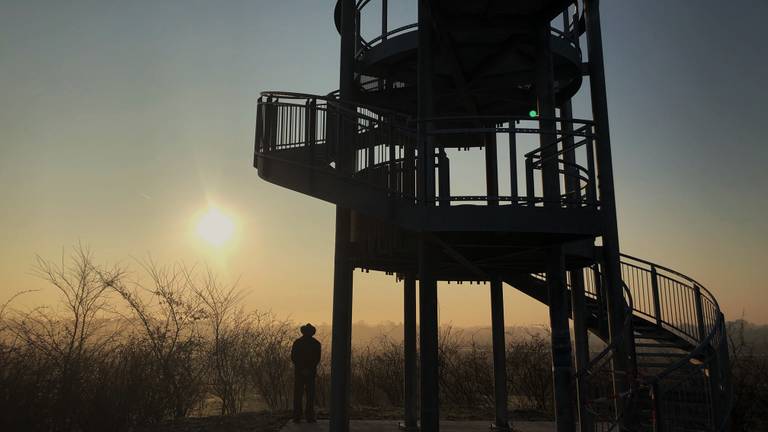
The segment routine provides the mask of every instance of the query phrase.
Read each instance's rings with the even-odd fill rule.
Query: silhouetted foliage
[[[768,356],[764,350],[767,340],[758,341],[747,339],[750,325],[743,320],[728,323],[728,333],[730,345],[731,374],[734,398],[732,412],[732,422],[733,430],[743,431],[768,430],[768,386]]]

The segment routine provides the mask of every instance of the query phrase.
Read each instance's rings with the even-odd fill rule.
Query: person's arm
[[[290,359],[291,357],[291,361],[294,365],[296,362],[296,355],[297,345],[296,341],[295,341],[292,346]]]

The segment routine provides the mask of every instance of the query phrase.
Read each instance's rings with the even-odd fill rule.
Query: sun
[[[211,207],[201,217],[197,225],[197,232],[200,237],[209,243],[215,246],[220,246],[229,240],[234,233],[235,227],[234,223],[231,218],[215,207]]]

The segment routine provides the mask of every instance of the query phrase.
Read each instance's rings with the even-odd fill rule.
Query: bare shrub
[[[535,334],[530,334],[525,338],[521,338],[510,341],[507,345],[507,362],[508,390],[513,398],[521,404],[520,408],[532,409],[544,413],[551,414],[553,409],[553,387],[551,367],[551,352],[548,338]]]
[[[221,400],[221,415],[235,414],[241,412],[244,401],[251,386],[249,378],[250,358],[258,333],[253,332],[254,324],[258,324],[258,315],[247,315],[238,307],[242,296],[236,285],[223,286],[209,269],[201,279],[189,271],[185,273],[188,285],[192,287],[198,298],[210,332],[209,339],[206,343],[210,377],[210,391]]]
[[[379,391],[377,371],[378,367],[377,354],[371,345],[353,349],[350,375],[351,381],[351,399],[356,405],[367,406],[375,406],[379,405],[380,401],[378,397]]]
[[[768,430],[768,421],[765,417],[765,413],[768,412],[768,357],[765,352],[760,352],[755,341],[747,341],[745,337],[745,331],[748,324],[743,320],[728,323],[727,331],[730,348],[731,374],[733,393],[732,428],[739,431]]]
[[[489,407],[493,405],[494,396],[493,379],[492,352],[489,345],[479,343],[472,337],[465,336],[464,332],[455,330],[452,326],[446,326],[441,329],[439,344],[440,368],[441,400],[450,406],[466,408]]]
[[[378,383],[378,387],[385,396],[391,406],[402,406],[404,395],[404,347],[402,343],[396,343],[388,337],[382,336],[377,340],[377,344],[375,348],[377,355],[377,363],[376,374]]]
[[[165,399],[166,395],[159,379],[161,375],[152,360],[151,351],[146,341],[138,339],[129,339],[123,341],[111,351],[110,355],[101,357],[85,375],[81,384],[81,400],[78,412],[82,431],[119,431],[128,430],[134,425],[159,422],[165,418],[167,413]]]
[[[200,400],[204,392],[205,364],[203,350],[204,341],[198,330],[197,322],[205,316],[204,311],[188,277],[188,271],[180,266],[161,267],[150,261],[141,264],[149,279],[149,284],[139,280],[129,282],[122,280],[110,281],[104,277],[105,286],[113,288],[127,304],[136,323],[147,343],[148,353],[159,376],[158,384],[165,396],[162,402],[168,415],[176,418],[185,416]]]
[[[56,289],[60,299],[61,311],[54,311],[48,308],[40,307],[26,313],[19,313],[13,320],[10,328],[16,338],[26,346],[27,354],[35,356],[45,367],[40,376],[47,377],[45,385],[49,400],[37,400],[46,403],[52,430],[68,430],[75,426],[78,420],[77,412],[82,404],[82,388],[84,377],[92,368],[95,360],[103,356],[108,356],[114,334],[107,332],[99,332],[102,326],[97,319],[107,306],[107,292],[103,280],[114,281],[119,280],[123,273],[119,268],[110,269],[98,268],[93,264],[93,257],[88,249],[81,245],[74,248],[68,260],[63,256],[59,265],[38,256],[34,269],[36,274]]]
[[[317,372],[315,379],[316,389],[316,399],[315,401],[316,407],[328,407],[329,405],[330,388],[331,384],[330,375],[330,367],[331,349],[323,349],[321,352],[321,359],[318,365]],[[321,342],[324,347],[330,347],[330,344],[322,335],[317,337]]]
[[[294,326],[290,322],[278,320],[270,314],[261,316],[258,326],[255,330],[255,336],[259,342],[255,346],[250,359],[251,364],[250,368],[252,380],[268,408],[273,411],[284,410],[292,406],[291,401],[293,385],[293,370],[290,358],[291,346],[295,332]]]

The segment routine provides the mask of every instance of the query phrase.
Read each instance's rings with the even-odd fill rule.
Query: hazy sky
[[[255,108],[259,91],[274,89],[324,94],[338,86],[338,36],[332,22],[333,2],[314,0],[133,0],[0,0],[0,302],[21,289],[45,288],[23,300],[29,304],[49,299],[52,292],[30,274],[35,252],[53,259],[79,240],[89,245],[103,262],[125,261],[151,253],[159,262],[207,262],[230,280],[240,276],[249,307],[265,309],[303,321],[330,322],[334,206],[261,182],[252,164]],[[768,322],[767,281],[759,271],[768,264],[768,192],[766,118],[768,51],[764,33],[768,4],[765,0],[712,1],[603,1],[603,32],[622,250],[658,262],[694,277],[714,292],[730,320],[741,316],[760,323]],[[356,272],[355,321],[400,320],[402,293],[392,277]],[[447,285],[440,290],[440,320],[461,325],[489,324],[488,287]],[[203,242],[194,232],[195,220],[211,204],[235,217],[235,240],[218,249]],[[508,287],[506,294],[507,321],[512,324],[545,323],[547,310]],[[408,22],[416,1],[393,0],[392,26]]]

